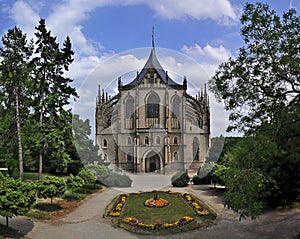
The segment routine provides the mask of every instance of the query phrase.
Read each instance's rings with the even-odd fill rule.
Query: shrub
[[[171,181],[172,185],[175,187],[183,187],[187,186],[190,180],[190,179],[187,173],[187,169],[185,172],[179,172],[172,176]]]
[[[96,177],[90,172],[91,171],[85,168],[83,168],[78,174],[77,176],[81,177],[84,181],[86,184],[90,184],[95,183],[96,179]]]
[[[109,175],[101,180],[101,183],[105,185],[105,186],[114,187],[131,187],[132,181],[129,176],[120,174],[113,172],[112,171]]]
[[[73,197],[73,192],[75,188],[79,188],[80,187],[84,184],[84,180],[79,176],[78,175],[74,177],[71,173],[68,178],[66,183],[68,187],[71,188],[72,194]]]
[[[8,219],[14,216],[23,215],[29,211],[36,200],[36,195],[35,186],[32,184],[26,184],[19,180],[15,180],[11,178],[6,177],[2,177],[0,185],[0,215],[6,217],[7,226],[8,228]]]
[[[110,173],[110,171],[108,167],[104,165],[93,164],[89,164],[84,167],[89,170],[93,175],[97,177],[97,179],[101,180],[103,178],[107,177]]]
[[[44,198],[50,198],[51,200],[51,205],[53,201],[54,196],[55,197],[57,197],[63,194],[66,190],[66,183],[64,179],[62,178],[57,177],[53,176],[45,176],[37,183],[38,189],[39,195],[40,195]]]

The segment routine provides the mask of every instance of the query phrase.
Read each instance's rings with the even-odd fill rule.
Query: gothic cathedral
[[[176,170],[193,169],[197,170],[205,160],[206,155],[210,144],[210,111],[206,87],[198,93],[195,97],[187,93],[187,79],[184,77],[182,84],[173,81],[162,67],[156,56],[153,38],[152,41],[152,48],[148,60],[143,68],[130,83],[123,85],[121,77],[118,80],[118,94],[112,97],[99,88],[96,109],[96,141],[99,146],[101,155],[104,160],[111,162],[111,164],[120,169],[135,173],[146,173],[151,172],[166,173]]]

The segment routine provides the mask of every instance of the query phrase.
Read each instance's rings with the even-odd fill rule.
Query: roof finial
[[[152,48],[155,48],[154,41],[154,27],[152,27]]]

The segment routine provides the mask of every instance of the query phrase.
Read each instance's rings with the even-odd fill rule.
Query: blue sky
[[[147,47],[151,47],[151,35],[152,27],[155,28],[155,46],[177,52],[172,57],[176,60],[181,53],[192,58],[204,69],[208,77],[212,75],[219,64],[230,56],[234,57],[243,43],[239,33],[240,27],[239,18],[246,0],[230,0],[131,0],[24,0],[20,1],[0,0],[1,15],[0,20],[0,35],[5,34],[8,29],[16,25],[22,29],[30,37],[34,37],[34,29],[40,18],[45,18],[48,27],[61,43],[66,36],[70,36],[75,54],[75,60],[68,74],[74,79],[74,84],[79,90],[81,95],[80,104],[76,106],[75,113],[81,114],[83,118],[90,118],[93,125],[93,119],[97,84],[101,83],[104,88],[113,83],[116,76],[138,69],[143,66],[149,52]],[[281,15],[283,11],[287,11],[291,6],[300,9],[300,0],[261,1],[267,3]],[[217,135],[224,130],[219,130],[222,124],[227,124],[219,114],[221,110],[212,99],[212,120],[221,117],[222,120],[213,122],[213,134]],[[172,68],[174,73],[182,74],[180,70],[176,70],[176,64],[169,58],[162,56],[160,60],[165,68]],[[133,53],[135,48],[145,48],[145,55],[140,57]],[[203,87],[203,83],[194,79],[193,84],[197,89]],[[186,73],[190,79],[195,78],[198,71],[190,70],[191,74]],[[102,69],[103,75],[92,76],[96,69]],[[257,1],[247,1],[253,3]]]

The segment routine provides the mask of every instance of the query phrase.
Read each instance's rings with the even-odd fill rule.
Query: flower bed
[[[111,211],[109,212],[109,216],[114,217],[119,217],[121,214],[121,212],[124,206],[129,195],[130,194],[122,194],[118,199]]]
[[[124,223],[129,225],[138,227],[143,229],[152,230],[170,229],[180,227],[178,226],[183,226],[195,220],[193,218],[189,216],[184,216],[175,221],[176,222],[157,223],[146,223],[140,222],[135,218],[131,217],[127,217],[122,220]]]
[[[148,207],[161,208],[169,205],[169,202],[168,201],[164,199],[159,197],[157,193],[154,197],[149,199],[145,201],[144,205]]]
[[[186,201],[191,208],[199,215],[204,216],[209,214],[209,212],[205,209],[199,205],[199,204],[190,194],[186,193],[183,193],[181,194],[182,196]]]
[[[165,221],[165,222],[160,220],[154,223],[149,222],[145,222],[137,218],[128,215],[128,211],[126,217],[122,219],[121,217],[122,211],[125,205],[127,200],[130,195],[135,195],[155,193],[155,197],[148,199],[144,202],[144,206],[152,208],[158,208],[163,207],[169,205],[169,201],[159,197],[157,193],[176,194],[180,197],[181,196],[189,207],[190,207],[200,216],[208,215],[210,213],[200,205],[190,194],[186,193],[181,193],[170,191],[165,191],[161,190],[157,191],[147,191],[141,192],[141,191],[130,194],[123,194],[119,196],[115,203],[113,207],[108,213],[109,216],[112,217],[120,218],[123,223],[127,225],[145,230],[153,230],[172,229],[186,225],[196,220],[190,216],[183,216],[176,220],[171,222]]]

